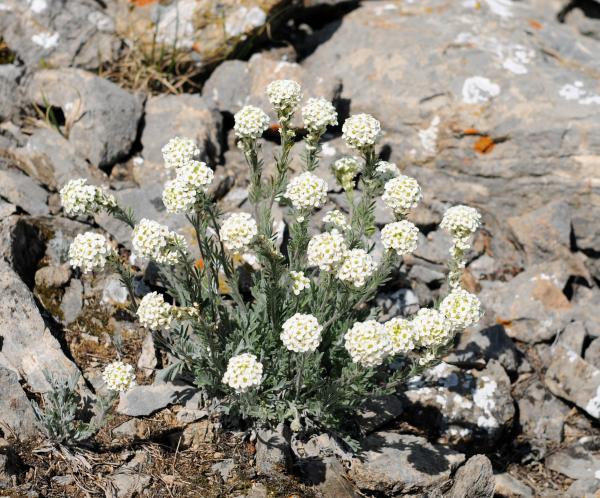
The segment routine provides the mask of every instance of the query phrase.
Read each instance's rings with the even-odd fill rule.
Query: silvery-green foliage
[[[184,239],[164,226],[146,218],[137,223],[132,212],[115,204],[87,202],[83,210],[104,209],[133,228],[133,248],[138,258],[151,260],[159,267],[164,297],[154,294],[147,296],[137,311],[141,323],[152,331],[156,344],[174,359],[167,367],[168,375],[188,378],[209,395],[221,399],[225,409],[264,426],[287,422],[296,430],[329,430],[343,435],[358,429],[352,416],[368,397],[391,393],[407,378],[434,364],[447,350],[460,326],[477,319],[477,298],[464,291],[444,303],[451,317],[436,309],[423,309],[412,318],[385,326],[377,322],[378,310],[370,305],[379,289],[398,273],[403,256],[416,250],[418,229],[405,218],[423,197],[417,180],[400,174],[395,164],[381,162],[375,147],[382,134],[378,120],[365,114],[350,117],[343,126],[343,139],[358,157],[337,160],[333,171],[349,207],[346,212],[316,213],[327,202],[327,183],[317,175],[322,137],[328,126],[338,123],[333,106],[313,101],[306,110],[302,171],[290,172],[291,153],[298,137],[291,120],[302,96],[296,83],[285,81],[270,85],[268,93],[277,115],[281,147],[275,158],[274,176],[265,179],[260,137],[270,124],[267,114],[249,105],[236,114],[235,134],[249,169],[248,205],[243,212],[223,213],[206,185],[213,177],[197,159],[197,152],[188,139],[171,139],[165,153],[166,166],[176,175],[166,186],[165,203],[178,213],[184,213],[192,228],[201,259],[195,261]],[[457,290],[470,237],[478,225],[458,215],[451,219],[450,285]],[[271,213],[276,203],[288,209],[287,237],[282,242]],[[396,219],[384,228],[375,225],[376,198],[381,197]],[[133,271],[115,256],[109,261],[131,291]],[[325,231],[317,235],[310,232],[312,216],[324,218]],[[79,184],[74,182],[67,199],[87,199],[88,192],[78,192]],[[382,237],[383,257],[373,258],[374,236]],[[185,198],[172,186],[185,185]],[[132,311],[138,307],[132,292]]]

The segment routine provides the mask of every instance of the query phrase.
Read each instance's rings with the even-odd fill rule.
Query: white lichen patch
[[[375,15],[378,16],[384,15],[389,12],[397,10],[399,8],[395,5],[390,3],[386,4],[382,5],[384,6],[377,6],[374,10]]]
[[[46,0],[28,0],[29,8],[35,13],[40,13],[47,9],[47,4]]]
[[[160,18],[158,19],[156,39],[160,43],[173,45],[179,48],[190,49],[194,42],[194,33],[195,31],[193,23],[196,10],[196,0],[180,0],[168,7],[161,10]]]
[[[600,418],[600,386],[598,386],[595,396],[589,400],[585,408],[586,412],[592,416],[596,418]]]
[[[480,76],[475,76],[465,80],[462,90],[462,94],[463,102],[470,104],[484,103],[497,96],[500,94],[500,87],[498,84],[494,83],[487,78]]]
[[[473,403],[484,412],[479,416],[477,422],[478,426],[487,429],[492,429],[499,426],[499,422],[494,416],[492,411],[496,407],[495,396],[498,384],[487,376],[481,376],[477,386],[473,393]]]
[[[522,75],[528,73],[527,64],[529,64],[534,57],[535,53],[532,49],[529,49],[521,45],[514,45],[506,48],[509,54],[504,59],[502,65],[504,68],[515,74]]]
[[[337,154],[336,148],[328,143],[323,143],[321,152],[324,157],[333,157]]]
[[[492,13],[499,16],[503,18],[509,18],[513,16],[512,7],[512,0],[485,0],[485,2]]]
[[[429,127],[425,129],[420,130],[418,134],[423,150],[427,156],[435,156],[437,153],[437,142],[439,131],[440,118],[436,115],[432,120]]]
[[[579,81],[576,81],[572,84],[565,84],[559,91],[559,95],[566,100],[571,101],[575,100],[582,105],[589,105],[593,104],[600,105],[600,95],[585,90],[583,82]]]
[[[249,8],[242,6],[225,20],[225,32],[232,37],[237,37],[263,25],[266,21],[266,14],[263,10],[256,6]]]
[[[57,46],[60,35],[58,32],[52,33],[43,32],[45,33],[38,33],[32,36],[31,41],[41,47],[45,49],[49,49]]]

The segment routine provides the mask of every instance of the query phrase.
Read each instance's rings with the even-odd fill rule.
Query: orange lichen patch
[[[535,20],[529,20],[529,25],[533,28],[537,30],[539,30],[543,28],[543,25],[539,22]]]
[[[466,135],[470,136],[475,135],[479,135],[481,134],[477,129],[473,128],[468,128],[463,131],[463,135]]]
[[[141,7],[153,4],[158,3],[159,0],[130,0],[130,4],[131,2],[134,6]]]
[[[496,317],[496,320],[495,320],[497,324],[507,327],[510,327],[512,323],[512,321],[507,319],[504,319],[500,317]]]
[[[486,135],[482,135],[473,146],[474,150],[482,154],[486,154],[491,152],[495,145],[494,139]]]
[[[199,269],[200,270],[204,270],[205,266],[204,262],[202,258],[197,259],[194,264],[195,268]]]

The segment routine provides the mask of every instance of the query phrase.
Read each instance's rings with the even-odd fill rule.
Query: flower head
[[[441,313],[435,309],[425,308],[421,308],[412,321],[416,337],[417,337],[419,346],[423,346],[427,347],[437,345],[442,345],[449,341],[452,334],[452,323]]]
[[[381,135],[381,127],[379,121],[367,114],[358,114],[350,117],[346,120],[342,128],[343,135],[342,136],[348,147],[359,150],[363,150],[374,146],[378,141]]]
[[[400,175],[401,174],[399,169],[395,163],[393,163],[381,160],[376,163],[375,173],[381,180],[381,181],[385,182]]]
[[[163,203],[168,213],[186,213],[191,211],[196,201],[197,195],[196,190],[192,188],[184,181],[178,177],[166,183],[162,196]]]
[[[309,242],[307,250],[307,257],[309,266],[315,266],[324,271],[334,271],[342,261],[348,249],[344,237],[335,229],[329,232],[326,232],[313,236]]]
[[[174,137],[162,148],[162,153],[166,168],[179,168],[190,161],[198,158],[200,151],[195,141],[189,138],[181,137]]]
[[[338,270],[337,278],[352,285],[357,288],[364,286],[367,280],[375,271],[377,267],[371,255],[362,249],[352,249],[347,251]]]
[[[258,231],[256,221],[247,213],[240,212],[231,214],[223,221],[220,232],[221,239],[227,249],[236,252],[240,252],[248,247],[257,235]]]
[[[447,296],[443,299],[440,305],[440,312],[444,314],[447,319],[451,321],[455,329],[463,329],[473,325],[478,322],[481,316],[481,304],[478,297],[461,288],[454,290]]]
[[[305,276],[304,272],[298,271],[290,271],[290,275],[292,282],[292,290],[293,294],[297,296],[304,290],[310,288],[310,280]]]
[[[481,226],[481,215],[477,209],[463,205],[458,205],[448,209],[444,214],[440,227],[449,233],[455,238],[467,244],[468,238]]]
[[[333,173],[340,186],[346,191],[351,191],[354,187],[354,179],[361,169],[361,165],[357,159],[353,157],[342,157],[333,163],[331,167]]]
[[[344,337],[345,341],[345,347],[354,362],[366,367],[375,367],[381,365],[384,359],[389,355],[392,350],[392,345],[384,326],[373,320],[369,320],[364,322],[356,322],[346,333]]]
[[[310,209],[319,208],[326,202],[327,196],[328,186],[326,181],[309,172],[304,172],[290,181],[287,186],[284,196],[289,199],[296,210],[301,211]]]
[[[152,292],[145,295],[140,302],[136,313],[138,317],[140,324],[145,327],[152,330],[156,330],[169,327],[173,318],[173,306],[165,302],[163,296],[156,292]]]
[[[214,173],[212,169],[208,167],[206,163],[195,160],[191,160],[184,163],[177,171],[177,178],[190,187],[199,191],[206,191],[208,187],[212,182],[214,177]]]
[[[280,119],[286,120],[289,119],[294,112],[302,98],[301,87],[296,81],[290,80],[274,80],[267,86],[266,91],[268,98]]]
[[[178,253],[177,248],[185,247],[185,242],[184,238],[176,233],[169,230],[167,226],[162,225],[155,221],[146,219],[142,219],[135,227],[133,231],[132,242],[133,249],[140,257],[154,260],[160,264],[175,264],[178,260]]]
[[[384,324],[385,329],[391,342],[392,350],[392,354],[407,353],[415,348],[415,342],[418,339],[412,324],[409,320],[402,318],[396,317],[391,319]]]
[[[223,377],[223,383],[227,384],[237,392],[242,393],[247,392],[250,388],[259,386],[262,380],[263,366],[257,359],[255,355],[248,353],[244,353],[233,357],[229,360],[226,371]]]
[[[382,245],[388,250],[395,250],[398,255],[401,256],[414,252],[417,247],[419,230],[414,224],[405,220],[403,220],[385,225],[381,231],[381,237]]]
[[[102,377],[109,390],[114,391],[125,392],[132,388],[135,384],[135,375],[133,367],[131,365],[118,361],[108,364],[103,371]]]
[[[317,348],[321,340],[321,333],[323,328],[314,316],[309,314],[297,313],[290,318],[286,320],[283,324],[280,338],[288,350],[301,353],[314,352]]]
[[[387,181],[384,187],[384,193],[382,199],[388,208],[390,208],[396,215],[403,216],[407,214],[409,210],[417,206],[422,197],[420,186],[415,179],[404,175],[400,175]]]
[[[254,106],[245,106],[234,115],[235,123],[234,128],[236,137],[242,140],[256,140],[261,137],[263,133],[269,126],[269,118],[265,112]]]
[[[347,220],[345,215],[341,211],[336,209],[337,210],[332,210],[327,212],[323,219],[323,223],[328,224],[340,229],[345,230],[350,227]]]
[[[323,134],[328,126],[335,126],[338,124],[337,117],[337,111],[331,102],[323,98],[310,98],[302,109],[302,114],[305,127],[309,133],[319,136]]]
[[[76,179],[68,182],[60,191],[60,195],[61,203],[67,215],[71,216],[88,215],[92,215],[96,213],[102,208],[104,208],[116,206],[116,199],[103,188],[87,184],[87,179]]]
[[[108,258],[113,251],[107,240],[103,235],[92,232],[87,232],[82,234],[78,234],[69,248],[69,258],[71,266],[81,268],[82,272],[85,273],[104,268]]]

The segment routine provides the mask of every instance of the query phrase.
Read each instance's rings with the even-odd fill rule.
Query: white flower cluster
[[[102,208],[112,207],[116,206],[116,200],[111,194],[107,193],[106,189],[88,184],[86,179],[75,179],[68,182],[59,192],[62,205],[67,215],[71,216],[88,215],[92,215],[96,213]]]
[[[354,179],[361,169],[361,166],[357,159],[353,157],[342,157],[333,163],[331,167],[334,176],[341,187],[346,191],[351,191],[354,187]]]
[[[307,250],[307,258],[309,266],[315,266],[324,271],[332,271],[337,268],[343,260],[348,249],[344,238],[340,232],[334,229],[329,232],[326,232],[313,236],[309,242]]]
[[[234,127],[236,137],[242,140],[256,140],[261,137],[263,133],[269,126],[270,121],[268,115],[260,109],[254,106],[248,106],[244,107],[234,115],[235,122]]]
[[[348,147],[359,150],[369,148],[375,145],[381,136],[381,127],[379,121],[370,115],[366,114],[358,114],[350,117],[345,121],[342,130],[342,136]]]
[[[380,178],[383,182],[387,182],[387,181],[400,175],[400,171],[396,164],[381,160],[376,163],[375,172]]]
[[[290,275],[292,282],[292,290],[293,294],[297,296],[304,290],[310,288],[310,280],[305,276],[304,272],[300,271],[290,271]]]
[[[266,87],[266,92],[269,99],[280,119],[287,120],[294,112],[302,98],[301,87],[296,81],[290,80],[274,80]]]
[[[373,275],[377,267],[372,256],[362,249],[353,249],[346,252],[341,265],[338,270],[337,278],[352,285],[357,288],[363,287],[367,279]]]
[[[174,137],[162,148],[162,153],[166,168],[179,168],[190,161],[198,158],[200,151],[194,140],[184,137]]]
[[[116,361],[106,366],[103,372],[102,377],[108,389],[112,391],[125,392],[132,388],[135,384],[135,375],[133,366],[120,361]]]
[[[285,346],[288,350],[301,353],[314,352],[317,348],[321,340],[321,334],[323,327],[318,323],[317,318],[310,314],[297,313],[283,323],[282,330],[280,338]]]
[[[414,224],[406,220],[402,220],[400,221],[391,223],[384,226],[381,231],[381,241],[383,246],[388,250],[394,250],[400,256],[406,255],[415,251],[417,247],[419,230]]]
[[[391,342],[392,354],[406,353],[414,349],[418,342],[418,336],[417,338],[412,322],[403,318],[396,317],[387,321],[384,325],[386,331]]]
[[[175,264],[178,259],[178,254],[177,247],[185,247],[185,241],[183,237],[174,232],[169,230],[167,226],[162,225],[155,221],[146,219],[142,219],[134,228],[132,238],[132,245],[135,252],[140,257],[153,260],[160,264]]]
[[[166,184],[163,193],[163,202],[168,212],[173,213],[185,213],[190,211],[194,205],[200,192],[206,192],[213,179],[214,175],[213,171],[203,162],[195,160],[190,160],[177,168],[177,177]]]
[[[481,226],[481,216],[477,209],[463,205],[458,205],[448,209],[444,214],[440,227],[452,235],[455,240],[455,244],[459,245],[460,248],[464,250],[469,247],[468,240],[471,235]]]
[[[346,333],[344,337],[345,341],[345,347],[354,362],[366,367],[373,367],[381,365],[383,361],[392,351],[392,344],[384,326],[374,320],[369,320],[364,322],[356,322]]]
[[[455,329],[463,329],[477,323],[481,317],[481,304],[478,297],[461,288],[454,290],[447,296],[443,299],[440,305],[440,310],[452,324]]]
[[[304,125],[308,132],[318,136],[322,135],[328,126],[335,126],[338,124],[337,117],[337,111],[331,102],[323,98],[310,98],[302,108],[302,113]]]
[[[223,382],[233,388],[236,392],[241,393],[247,392],[250,388],[258,386],[262,383],[263,365],[257,359],[255,355],[248,353],[244,353],[233,357],[229,360],[226,371],[223,377]]]
[[[419,345],[427,347],[437,345],[443,345],[450,339],[453,330],[451,322],[440,312],[434,309],[428,308],[421,308],[412,321],[416,337],[418,337]]]
[[[326,202],[327,198],[328,185],[326,181],[309,172],[304,172],[290,181],[287,186],[284,196],[290,200],[294,208],[299,211],[303,211],[315,208],[320,208]]]
[[[173,307],[165,301],[162,295],[156,292],[152,292],[145,295],[140,302],[137,311],[137,315],[141,325],[151,330],[156,330],[169,327],[173,318]]]
[[[382,199],[388,208],[389,208],[398,216],[405,216],[409,210],[417,206],[422,197],[420,186],[415,179],[404,175],[400,175],[387,181],[384,187],[384,192]]]
[[[323,219],[323,223],[332,225],[343,230],[345,230],[350,227],[347,220],[345,215],[341,211],[336,209],[337,210],[332,210],[327,212]]]
[[[78,234],[70,246],[68,254],[71,267],[80,268],[83,273],[87,273],[96,270],[105,268],[108,257],[112,254],[113,250],[104,236],[93,232],[87,232],[82,234]]]
[[[230,214],[222,223],[220,231],[220,236],[226,248],[237,253],[247,249],[258,233],[257,222],[247,213],[240,212]]]

